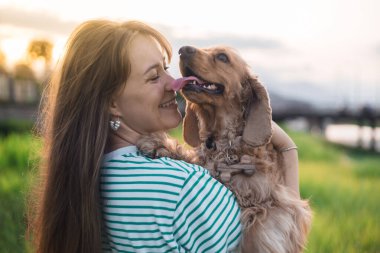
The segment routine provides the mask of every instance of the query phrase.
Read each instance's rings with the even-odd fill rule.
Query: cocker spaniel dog
[[[183,78],[178,79],[173,85],[174,89],[181,89],[181,93],[187,102],[183,126],[184,141],[194,149],[186,149],[175,141],[164,134],[156,134],[143,137],[137,145],[142,152],[151,157],[164,156],[199,164],[207,168],[213,176],[229,188],[235,195],[241,208],[241,220],[243,227],[243,236],[241,244],[241,252],[274,253],[295,253],[302,252],[305,247],[311,224],[311,210],[307,201],[299,199],[284,183],[285,169],[283,165],[283,154],[271,144],[272,130],[272,117],[268,94],[265,88],[251,72],[247,64],[234,49],[222,46],[203,49],[187,46],[180,48],[180,68]]]

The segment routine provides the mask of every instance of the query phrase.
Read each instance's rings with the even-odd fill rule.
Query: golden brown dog
[[[285,170],[282,165],[282,153],[275,149],[271,143],[272,130],[271,109],[267,92],[256,76],[252,75],[247,64],[233,49],[225,47],[216,47],[205,49],[199,49],[187,46],[180,49],[180,69],[183,77],[196,76],[189,79],[181,91],[187,102],[186,111],[183,126],[184,141],[194,148],[193,152],[188,152],[175,142],[164,135],[147,136],[139,141],[138,146],[141,151],[151,156],[166,156],[200,164],[209,169],[210,173],[228,187],[235,195],[242,210],[241,219],[244,230],[241,246],[241,252],[276,253],[295,253],[302,252],[306,244],[311,222],[311,211],[307,201],[301,200],[290,191],[284,184],[284,174]]]

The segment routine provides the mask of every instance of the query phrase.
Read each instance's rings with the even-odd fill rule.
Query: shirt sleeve
[[[241,229],[240,218],[240,210],[233,194],[229,190],[216,180],[206,173],[198,172],[192,172],[184,182],[175,211],[173,226],[174,232],[174,236],[181,248],[187,252],[232,252],[237,246],[240,240]]]

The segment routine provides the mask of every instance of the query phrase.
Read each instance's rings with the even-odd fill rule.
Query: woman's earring
[[[121,123],[119,117],[117,117],[116,121],[110,120],[110,126],[112,130],[117,131],[120,126]]]

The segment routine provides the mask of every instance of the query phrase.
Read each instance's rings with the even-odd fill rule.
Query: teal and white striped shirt
[[[108,252],[202,252],[234,252],[240,240],[241,229],[240,218],[240,210],[233,194],[225,187],[209,175],[207,170],[199,166],[181,161],[168,158],[150,159],[139,154],[135,146],[128,146],[104,155],[100,185],[104,226],[104,234],[103,251]]]

